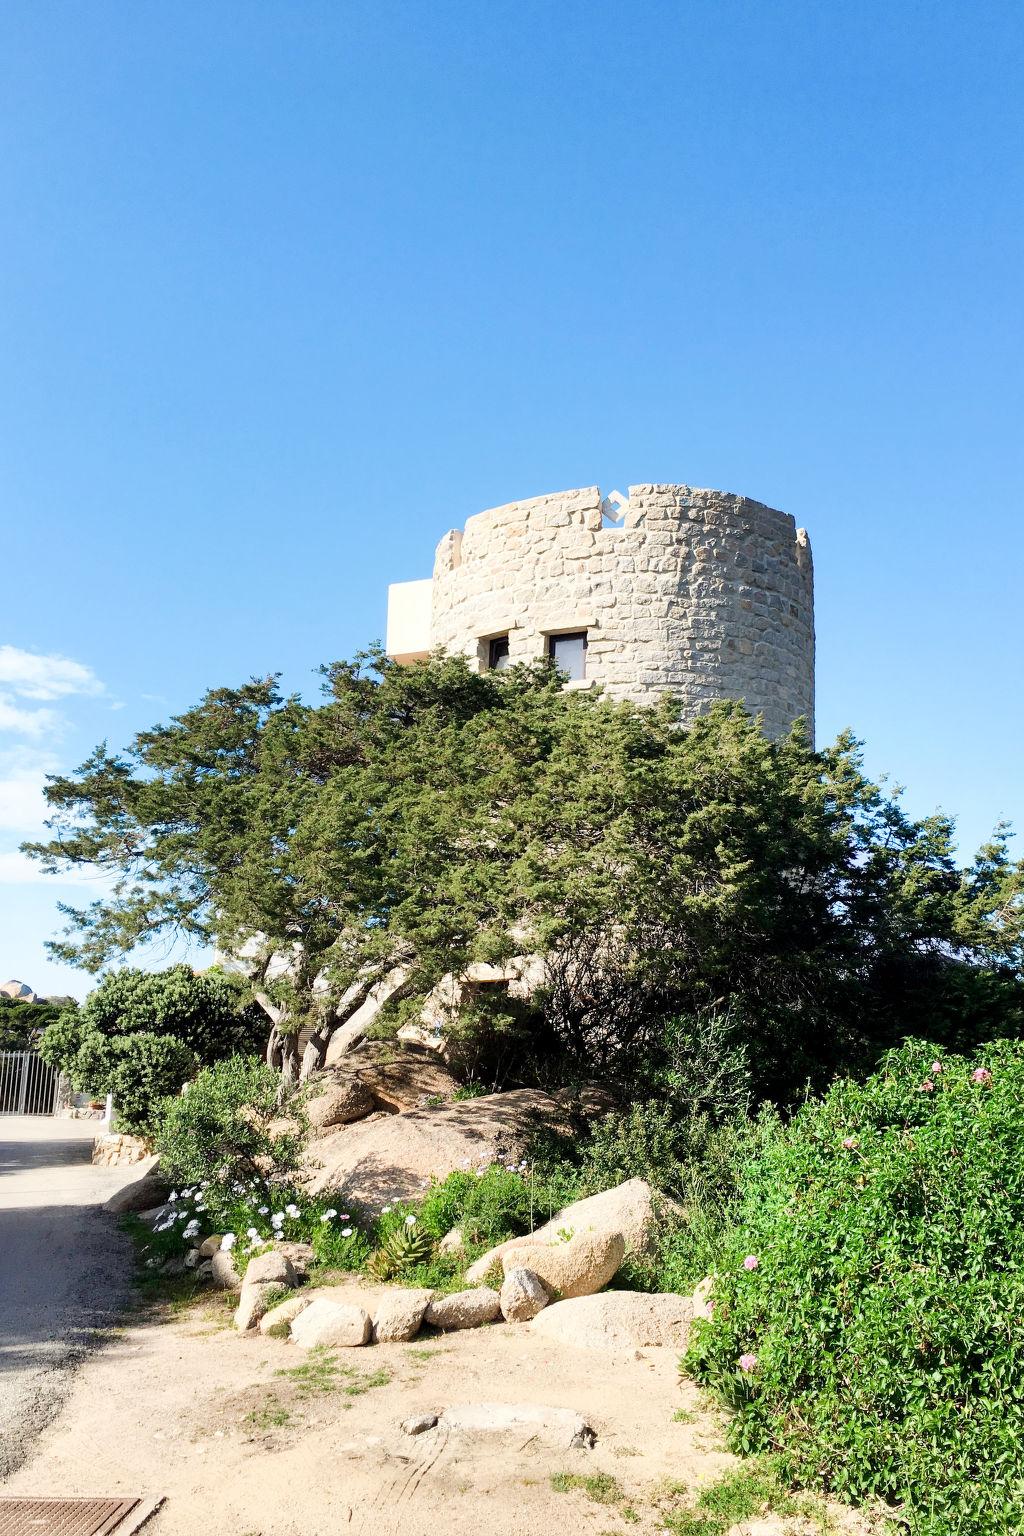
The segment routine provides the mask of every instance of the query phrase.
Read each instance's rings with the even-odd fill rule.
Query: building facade
[[[638,485],[603,498],[596,487],[551,494],[481,512],[441,538],[431,579],[390,586],[386,651],[398,661],[414,661],[438,647],[467,656],[481,671],[549,655],[569,674],[571,687],[600,686],[612,696],[644,703],[669,690],[681,699],[687,716],[696,716],[716,698],[741,699],[763,718],[767,735],[781,735],[801,716],[813,733],[814,689],[813,569],[809,539],[790,516],[742,496],[678,485]]]

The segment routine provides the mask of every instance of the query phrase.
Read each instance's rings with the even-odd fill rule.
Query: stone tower
[[[808,537],[791,516],[741,496],[678,485],[638,485],[603,498],[596,487],[547,495],[481,512],[441,538],[431,580],[394,584],[389,590],[387,651],[400,662],[417,659],[436,647],[466,654],[482,671],[549,654],[570,674],[570,687],[600,686],[612,696],[646,703],[663,690],[674,692],[693,716],[717,698],[738,698],[763,716],[767,735],[780,735],[801,715],[813,733],[814,689],[813,569]]]

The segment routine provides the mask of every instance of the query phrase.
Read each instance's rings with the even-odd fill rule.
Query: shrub
[[[128,968],[106,976],[79,1010],[72,1006],[44,1031],[39,1046],[41,1056],[66,1074],[76,1089],[113,1094],[118,1128],[152,1135],[158,1127],[162,1100],[174,1093],[199,1067],[245,1049],[256,1039],[256,1011],[244,1004],[238,980],[214,970],[199,975],[181,964],[154,974]]]
[[[922,1536],[1019,1531],[1024,1517],[1019,1448],[1024,1430],[1024,1329],[1024,1161],[1024,1045],[995,1043],[979,1058],[945,1056],[916,1041],[886,1057],[881,1069],[863,1085],[844,1080],[798,1112],[790,1124],[763,1123],[760,1148],[747,1164],[742,1214],[715,1278],[712,1320],[696,1326],[686,1366],[735,1410],[730,1437],[739,1451],[778,1450],[794,1477],[856,1499],[875,1495],[903,1504],[911,1529]]]
[[[550,1168],[524,1160],[513,1167],[495,1163],[478,1172],[458,1170],[430,1188],[417,1209],[418,1220],[425,1230],[438,1239],[455,1227],[460,1227],[467,1247],[487,1248],[509,1237],[527,1234],[548,1220],[557,1209],[579,1193],[575,1174],[555,1164]]]
[[[267,1128],[276,1111],[280,1077],[257,1057],[234,1057],[201,1071],[179,1096],[163,1105],[163,1124],[156,1140],[168,1177],[187,1183],[216,1179],[223,1182],[250,1179],[254,1173],[268,1166],[284,1171],[293,1165],[297,1149],[294,1137],[271,1137]]]

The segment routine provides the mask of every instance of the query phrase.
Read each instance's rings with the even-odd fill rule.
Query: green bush
[[[151,1136],[158,1127],[163,1099],[175,1093],[199,1067],[249,1048],[259,1039],[262,1028],[255,1009],[245,1004],[238,980],[214,969],[198,975],[187,966],[177,965],[162,972],[148,973],[128,968],[107,975],[78,1010],[73,1004],[45,1029],[38,1048],[44,1059],[67,1075],[76,1089],[114,1096],[117,1128]]]
[[[283,1172],[293,1165],[297,1149],[294,1136],[270,1137],[268,1123],[276,1113],[280,1076],[257,1057],[234,1057],[202,1070],[180,1095],[164,1104],[162,1124],[156,1140],[163,1168],[171,1179],[187,1183],[215,1180],[219,1183],[251,1179],[258,1170],[270,1165]]]
[[[1024,1420],[1024,1044],[1002,1041],[969,1060],[916,1041],[886,1057],[880,1070],[863,1084],[845,1081],[799,1111],[789,1125],[764,1120],[759,1148],[746,1165],[742,1217],[728,1242],[715,1280],[712,1319],[696,1326],[686,1367],[733,1408],[732,1443],[739,1451],[778,1451],[796,1479],[854,1498],[876,1496],[903,1505],[908,1525],[919,1536],[1018,1532],[1024,1524],[1024,1484],[1020,1457]]]

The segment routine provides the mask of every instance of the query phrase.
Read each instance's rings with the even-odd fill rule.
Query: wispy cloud
[[[8,644],[0,645],[0,685],[14,695],[28,699],[48,701],[72,695],[95,695],[103,692],[103,685],[89,666],[59,654],[30,652]]]
[[[26,837],[39,834],[48,813],[43,793],[43,787],[46,774],[55,770],[56,763],[49,753],[29,748],[21,748],[12,751],[0,752],[0,833],[16,833]]]
[[[81,884],[96,881],[95,871],[56,876],[47,876],[39,865],[19,852],[16,845],[23,840],[44,838],[48,810],[43,793],[46,775],[61,767],[54,748],[68,724],[60,710],[52,707],[55,701],[104,694],[104,685],[89,666],[59,654],[31,652],[6,644],[0,646],[0,885]]]
[[[0,730],[35,739],[58,734],[62,725],[61,718],[57,712],[48,708],[26,708],[18,704],[10,694],[0,692]]]
[[[23,885],[45,885],[52,888],[67,886],[92,888],[94,899],[99,893],[98,887],[102,886],[108,889],[112,883],[111,875],[91,867],[73,868],[55,875],[47,873],[38,863],[18,851],[0,851],[0,886]]]

